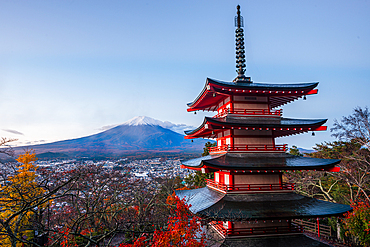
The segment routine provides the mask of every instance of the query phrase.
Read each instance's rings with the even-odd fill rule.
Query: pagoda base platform
[[[295,234],[299,234],[303,233],[303,227],[295,224],[292,224],[290,220],[276,221],[264,221],[256,222],[258,221],[246,222],[222,222],[213,221],[208,224],[223,238],[241,238],[248,237],[267,236],[280,235]],[[228,227],[231,226],[231,228]]]
[[[264,236],[251,236],[235,238],[225,238],[223,237],[211,227],[207,227],[208,229],[206,234],[208,239],[207,246],[218,247],[299,247],[327,247],[334,246],[329,244],[313,238],[303,233],[284,234]]]
[[[256,237],[252,237],[241,239],[224,239],[220,245],[214,245],[212,246],[227,247],[299,247],[330,247],[331,245],[326,244],[317,240],[311,238],[303,234],[296,234],[294,235],[266,236]]]

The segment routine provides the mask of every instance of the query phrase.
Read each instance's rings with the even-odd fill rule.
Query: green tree
[[[293,145],[292,148],[289,149],[289,154],[291,154],[297,156],[303,156],[302,152],[301,154],[298,148],[296,147],[298,146]]]
[[[206,156],[209,155],[209,149],[210,147],[214,147],[218,145],[217,144],[216,142],[206,142],[205,144],[205,148],[204,146],[202,156]]]
[[[184,180],[188,188],[198,188],[206,186],[207,182],[206,179],[212,179],[213,177],[213,173],[202,173],[202,171],[196,171],[193,173],[188,175]],[[209,155],[209,148],[212,147],[214,147],[218,144],[215,142],[206,142],[203,151],[202,155],[203,157]]]
[[[209,173],[203,173],[200,171],[195,171],[194,173],[190,174],[186,177],[184,179],[185,182],[187,187],[192,189],[195,188],[205,187],[207,183],[206,180],[211,178],[213,174]]]

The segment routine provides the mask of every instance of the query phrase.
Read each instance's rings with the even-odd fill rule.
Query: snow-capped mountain
[[[171,129],[183,130],[184,128],[189,129],[193,127],[182,124],[174,124],[167,121],[164,122],[147,117],[136,117],[122,124],[114,126],[110,126],[104,131],[97,134],[75,139],[60,141],[52,143],[29,146],[26,148],[31,148],[35,150],[37,154],[51,152],[56,152],[79,157],[83,156],[100,155],[123,155],[129,153],[137,152],[158,153],[168,152],[189,153],[202,153],[204,145],[207,140],[197,139],[193,141],[185,139],[183,134],[177,133]],[[19,150],[25,147],[18,147]]]
[[[146,125],[159,126],[166,129],[169,129],[177,133],[184,135],[184,131],[194,129],[195,127],[184,124],[175,124],[168,121],[162,121],[145,116],[137,116],[121,124],[117,125],[111,125],[102,127],[101,130],[107,130],[116,127],[120,125],[137,126],[142,125]]]

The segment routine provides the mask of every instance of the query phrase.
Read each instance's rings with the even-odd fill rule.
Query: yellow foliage
[[[24,209],[27,207],[35,208],[31,206],[36,204],[38,208],[43,207],[42,205],[37,205],[37,198],[45,192],[38,184],[35,180],[37,176],[35,172],[37,167],[32,163],[37,160],[35,153],[31,151],[26,151],[25,154],[20,155],[17,161],[22,164],[18,168],[14,174],[8,177],[7,183],[0,185],[0,199],[1,197],[0,206],[0,217],[5,223],[8,219],[12,218],[7,224],[10,228],[13,234],[19,238],[27,235],[29,239],[33,235],[31,231],[27,229],[27,225],[29,225],[31,217],[34,216],[30,209],[26,210]],[[11,246],[10,237],[7,237],[0,239],[0,246]],[[6,232],[4,227],[0,227],[0,232],[9,235],[9,232]],[[17,246],[22,246],[22,242],[17,242]]]

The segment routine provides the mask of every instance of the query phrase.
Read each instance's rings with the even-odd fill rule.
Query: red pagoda
[[[176,191],[180,199],[185,198],[190,205],[192,212],[209,221],[209,225],[222,237],[222,246],[328,246],[305,236],[301,227],[291,222],[295,219],[341,216],[352,208],[350,206],[322,201],[294,193],[294,184],[283,182],[282,176],[284,171],[292,170],[339,171],[337,165],[340,160],[303,157],[287,154],[287,144],[275,144],[275,138],[309,132],[326,130],[325,123],[328,119],[294,119],[282,117],[282,110],[276,108],[300,98],[305,99],[307,95],[317,94],[317,82],[308,83],[278,84],[256,83],[244,75],[245,71],[245,58],[243,28],[243,20],[240,14],[240,6],[237,6],[236,27],[236,64],[238,75],[231,83],[207,78],[205,86],[197,98],[188,105],[188,111],[217,111],[215,117],[205,117],[204,121],[196,130],[186,131],[185,139],[202,138],[211,138],[217,140],[217,146],[209,148],[210,155],[184,162],[182,168],[200,170],[204,173],[214,173],[214,179],[209,179],[205,188]]]

